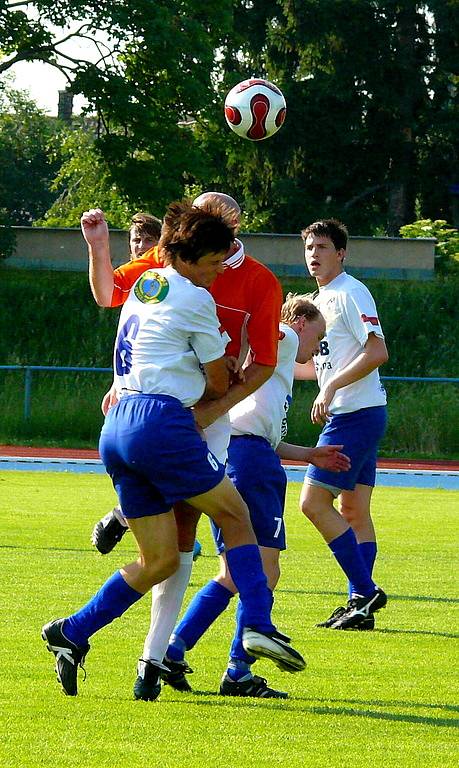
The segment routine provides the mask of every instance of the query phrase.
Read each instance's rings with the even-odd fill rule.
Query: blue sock
[[[246,625],[243,606],[239,599],[236,614],[236,630],[233,639],[230,651],[230,661],[244,663],[248,666],[252,664],[256,661],[256,658],[249,655],[245,650],[242,642],[243,630]],[[271,599],[271,608],[273,603],[273,595],[270,591]],[[236,679],[233,676],[232,679]]]
[[[244,611],[245,625],[262,632],[271,632],[276,630],[271,621],[270,615],[272,604],[272,594],[268,588],[266,579],[258,546],[248,544],[235,547],[226,551],[226,557],[231,576],[240,596]]]
[[[354,533],[352,529],[348,528],[349,529],[333,540],[328,545],[339,564],[351,583],[354,585],[355,593],[364,596],[370,596],[375,590],[376,586],[372,580],[360,550]]]
[[[216,581],[212,580],[205,585],[194,597],[190,603],[182,619],[176,627],[166,654],[170,659],[178,661],[183,659],[185,650],[191,649],[211,625],[227,607],[233,595],[231,591]]]
[[[78,611],[65,620],[62,630],[69,640],[79,646],[86,646],[89,637],[103,627],[110,623],[116,618],[120,616],[132,605],[144,595],[128,585],[119,571],[110,577],[95,595]]]
[[[230,659],[227,670],[227,674],[232,681],[248,680],[252,678],[253,676],[251,672],[250,664],[238,659]]]
[[[372,576],[374,564],[376,559],[377,549],[377,544],[373,540],[368,542],[363,542],[358,544],[358,547],[361,553],[368,570],[370,576]],[[357,591],[354,585],[350,580],[349,585],[349,598],[351,598]]]

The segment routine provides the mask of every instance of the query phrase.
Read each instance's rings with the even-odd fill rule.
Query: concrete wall
[[[346,262],[346,270],[358,277],[375,277],[422,280],[434,278],[434,239],[419,239],[350,237]],[[0,263],[12,267],[73,271],[87,271],[87,248],[79,229],[68,229],[16,227],[16,249],[11,257]],[[262,234],[245,234],[241,236],[247,252],[268,266],[279,276],[304,276],[303,245],[300,235]],[[111,250],[114,265],[118,265],[128,260],[128,233],[114,229],[111,233]]]

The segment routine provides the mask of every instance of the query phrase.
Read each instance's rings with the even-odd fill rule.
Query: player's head
[[[305,257],[306,265],[311,276],[315,277],[319,285],[325,285],[336,277],[343,269],[343,264],[346,254],[348,234],[347,229],[344,224],[335,219],[323,219],[315,222],[302,230],[301,235],[305,245]]]
[[[137,259],[144,253],[154,246],[157,245],[161,234],[162,222],[157,218],[147,213],[139,212],[132,216],[129,232],[129,246],[131,259]]]
[[[312,303],[310,295],[304,294],[304,295],[289,293],[286,298],[281,310],[281,322],[285,323],[295,330],[299,338],[299,345],[296,358],[296,362],[301,363],[305,363],[315,354],[319,353],[319,344],[326,331],[326,324],[323,316],[317,307]]]
[[[211,208],[216,206],[217,208],[222,205],[225,205],[231,215],[235,234],[239,230],[241,215],[241,210],[239,205],[235,199],[224,193],[213,191],[209,191],[203,193],[193,200],[193,205],[200,207],[207,207]]]
[[[187,201],[171,203],[168,207],[164,219],[159,246],[166,263],[172,264],[178,272],[189,279],[196,285],[208,288],[219,273],[223,273],[223,263],[234,240],[234,232],[231,222],[231,210],[223,203],[219,205],[213,204],[211,209],[205,205],[198,207]]]

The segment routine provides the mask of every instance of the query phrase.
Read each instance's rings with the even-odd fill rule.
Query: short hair
[[[288,293],[282,306],[280,318],[282,323],[291,324],[303,316],[310,322],[319,318],[321,314],[319,309],[312,303],[312,294],[300,294]]]
[[[225,193],[214,191],[208,191],[201,194],[193,200],[193,205],[198,207],[209,206],[219,206],[223,205],[227,207],[229,211],[231,211],[234,219],[236,219],[239,225],[241,214],[241,208],[235,199],[229,195]]]
[[[158,241],[161,235],[162,223],[160,219],[150,214],[142,212],[137,212],[132,216],[129,231],[130,237],[134,230],[138,235],[147,236],[157,241]]]
[[[232,212],[223,204],[218,206],[205,204],[199,207],[195,206],[189,201],[176,201],[169,205],[165,214],[159,246],[169,263],[173,264],[178,256],[184,261],[191,263],[195,263],[202,257],[210,253],[228,252],[234,240],[234,230],[231,221]]]
[[[336,250],[347,249],[348,231],[345,225],[337,219],[332,218],[328,219],[319,220],[311,224],[301,231],[301,236],[304,242],[307,240],[308,235],[322,236],[330,238],[333,243]]]

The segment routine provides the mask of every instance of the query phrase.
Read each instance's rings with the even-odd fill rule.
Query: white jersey
[[[314,301],[326,320],[326,335],[320,344],[320,354],[314,357],[319,387],[323,388],[332,376],[352,362],[362,351],[371,331],[380,338],[384,338],[373,297],[365,285],[343,271],[328,284],[319,288],[319,292]],[[353,412],[360,409],[386,404],[386,394],[380,380],[378,370],[376,369],[365,377],[353,383],[338,389],[330,405],[330,410],[333,414]]]
[[[225,343],[220,334],[215,302],[207,290],[196,286],[189,280],[178,273],[171,265],[165,268],[150,269],[143,273],[131,289],[120,316],[114,354],[114,379],[119,395],[137,393],[168,395],[179,399],[186,408],[194,405],[204,393],[206,382],[201,365],[224,356]]]
[[[281,323],[279,327],[279,339],[277,365],[271,377],[256,391],[230,409],[229,414],[231,425],[231,435],[251,434],[265,438],[275,449],[286,433],[287,413],[292,397],[292,389],[296,356],[298,351],[299,339],[297,333],[287,325]]]

